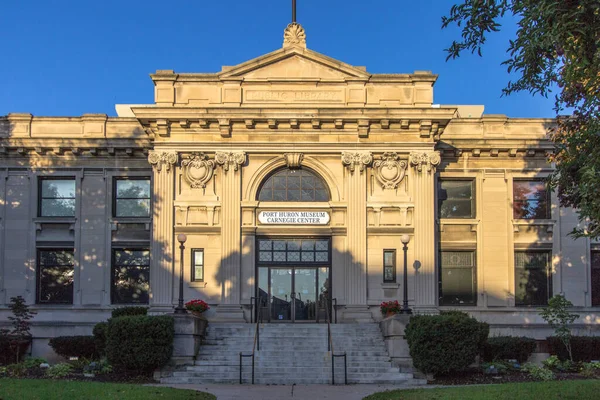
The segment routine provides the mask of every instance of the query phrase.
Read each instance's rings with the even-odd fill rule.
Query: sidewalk
[[[152,385],[155,386],[166,386],[181,389],[186,389],[197,390],[214,394],[218,400],[236,400],[240,399],[249,400],[282,400],[286,399],[303,400],[361,400],[368,395],[386,390],[405,389],[423,388],[432,386],[399,385],[395,386],[391,385],[371,385],[367,384],[353,385],[263,385],[195,385],[177,384],[175,385]]]

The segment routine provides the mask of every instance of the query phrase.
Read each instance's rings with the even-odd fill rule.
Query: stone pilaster
[[[347,224],[348,252],[346,256],[346,280],[345,284],[346,298],[346,312],[344,312],[344,319],[360,321],[369,321],[373,318],[368,310],[367,301],[367,215],[366,211],[367,179],[366,168],[374,161],[371,152],[342,152],[342,162],[348,170],[348,190],[347,194],[348,208],[347,213],[348,217]]]
[[[246,154],[241,151],[236,152],[215,152],[215,162],[223,169],[221,208],[222,212],[221,229],[222,248],[220,269],[218,273],[219,280],[222,287],[222,295],[221,302],[217,310],[217,319],[234,320],[244,321],[243,314],[240,302],[241,276],[241,167],[246,162]]]
[[[414,296],[415,300],[414,309],[423,313],[435,312],[437,304],[436,294],[437,278],[435,262],[435,211],[435,199],[434,195],[435,185],[434,179],[436,167],[442,161],[439,152],[432,151],[430,152],[414,152],[410,154],[409,164],[414,168],[415,218],[415,234],[411,244],[414,248],[415,263],[418,268],[415,275],[416,280]]]
[[[173,269],[174,223],[173,217],[174,213],[174,182],[175,178],[174,167],[178,160],[178,154],[174,152],[167,152],[153,151],[149,153],[148,160],[153,168],[153,211],[150,277],[150,305],[154,311],[172,311],[173,303],[173,279],[174,273]]]

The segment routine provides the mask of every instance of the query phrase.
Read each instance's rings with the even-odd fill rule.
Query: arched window
[[[258,200],[263,201],[298,202],[325,202],[330,200],[330,195],[327,186],[322,178],[311,171],[306,169],[282,169],[269,177],[262,185],[259,191]]]

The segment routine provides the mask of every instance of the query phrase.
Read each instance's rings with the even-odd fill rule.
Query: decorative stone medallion
[[[208,182],[209,182],[213,175],[215,165],[214,161],[208,159],[208,156],[203,153],[192,153],[189,158],[182,161],[181,165],[183,169],[183,176],[192,188],[205,188]]]
[[[394,152],[384,152],[381,159],[374,162],[373,166],[375,171],[375,175],[377,179],[381,184],[384,189],[396,189],[404,177],[406,172],[407,162],[400,160],[400,156]]]
[[[150,151],[148,157],[148,162],[159,171],[161,171],[163,166],[165,166],[166,172],[170,170],[171,166],[176,164],[178,160],[178,154],[175,152],[164,152]]]
[[[441,160],[440,152],[434,151],[432,152],[415,152],[411,153],[409,158],[411,166],[416,167],[417,171],[422,172],[424,165],[428,172],[435,171],[435,167],[440,164]]]
[[[298,46],[306,48],[306,34],[304,29],[299,23],[293,22],[288,25],[284,31],[284,40],[283,47]]]
[[[238,152],[215,152],[215,159],[216,163],[222,166],[225,171],[229,171],[230,167],[233,167],[234,171],[237,171],[241,165],[245,163],[246,157],[245,152],[242,151]]]
[[[373,160],[372,152],[342,152],[342,163],[349,168],[349,170],[353,173],[358,165],[360,173],[364,172],[365,168],[371,164]]]

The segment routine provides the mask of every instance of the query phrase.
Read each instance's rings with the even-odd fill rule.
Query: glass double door
[[[259,267],[259,302],[263,318],[275,322],[314,321],[318,319],[319,303],[324,304],[323,299],[329,294],[329,277],[330,269],[326,267],[274,267]]]

